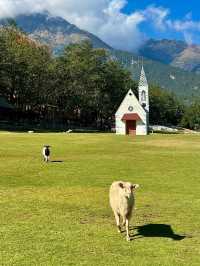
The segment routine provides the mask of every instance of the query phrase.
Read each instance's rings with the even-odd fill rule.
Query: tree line
[[[114,120],[114,115],[120,103],[129,89],[132,89],[137,96],[137,82],[133,81],[132,77],[130,72],[122,67],[117,61],[113,60],[109,53],[104,49],[94,49],[89,42],[84,42],[80,44],[75,44],[65,47],[64,51],[61,55],[56,57],[52,55],[50,48],[33,40],[14,26],[9,26],[0,28],[0,95],[6,98],[16,109],[18,114],[17,119],[30,122],[42,124],[46,123],[51,126],[54,124],[62,124],[68,127],[72,125],[78,125],[84,127],[91,127],[101,129],[109,129],[113,126]],[[195,127],[200,123],[199,119],[192,118],[197,109],[200,114],[200,107],[197,107],[198,103],[187,108],[175,95],[169,92],[162,90],[157,86],[150,86],[150,124],[170,124],[187,126],[191,128]]]

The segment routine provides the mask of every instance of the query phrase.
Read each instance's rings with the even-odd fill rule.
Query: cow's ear
[[[123,182],[122,184],[120,181],[119,186],[119,187],[124,188]]]
[[[138,188],[139,186],[139,184],[132,184],[131,187],[131,189],[135,189],[134,190]]]

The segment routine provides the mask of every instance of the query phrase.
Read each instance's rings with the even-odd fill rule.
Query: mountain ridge
[[[32,14],[19,15],[15,19],[17,25],[33,39],[49,46],[53,51],[55,55],[62,53],[64,46],[68,45],[71,43],[79,43],[82,41],[87,40],[91,41],[94,47],[107,49],[111,55],[111,58],[120,62],[123,66],[131,71],[133,78],[138,81],[141,64],[138,68],[138,55],[133,53],[115,50],[96,36],[86,31],[80,29],[76,26],[70,23],[63,18],[51,16],[49,13],[36,13]],[[200,80],[197,74],[188,72],[176,67],[170,65],[175,56],[171,56],[170,63],[152,60],[146,57],[143,60],[144,67],[149,83],[156,84],[165,89],[167,89],[186,99],[198,96],[200,96]],[[185,44],[180,41],[178,49],[179,53],[185,49]],[[176,44],[173,49],[173,55],[177,54]],[[173,41],[165,40],[165,46],[169,41],[169,44],[173,45]],[[0,23],[5,25],[6,20],[1,20]],[[169,48],[168,55],[171,51]],[[177,62],[173,62],[174,65]]]
[[[182,41],[163,39],[159,40],[149,39],[139,50],[139,54],[148,58],[152,60],[154,60],[176,67],[180,68],[187,71],[194,72],[200,74],[200,46],[195,44],[189,45],[186,43]]]
[[[111,47],[96,36],[84,30],[79,29],[78,27],[70,23],[64,19],[60,17],[56,17],[51,15],[47,12],[42,13],[22,14],[15,17],[14,19],[18,27],[28,34],[32,38],[45,44],[49,46],[55,54],[59,54],[63,49],[65,45],[69,45],[71,43],[79,43],[85,40],[91,41],[94,47],[99,47],[107,49],[111,49]],[[0,20],[0,24],[6,25],[8,19]]]

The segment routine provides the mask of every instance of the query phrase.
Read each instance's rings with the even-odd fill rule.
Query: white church
[[[138,89],[139,101],[136,97],[131,89],[129,90],[121,104],[118,109],[115,115],[116,134],[131,135],[147,135],[148,133],[149,119],[149,90],[147,81],[143,66],[142,67],[139,84]]]

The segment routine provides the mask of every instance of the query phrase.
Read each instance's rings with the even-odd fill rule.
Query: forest
[[[118,62],[112,58],[107,50],[103,49],[94,49],[90,43],[86,41],[79,44],[73,44],[66,46],[63,53],[58,56],[54,56],[50,47],[41,44],[31,39],[23,32],[14,25],[1,27],[0,32],[0,98],[5,99],[13,108],[11,112],[0,114],[0,120],[12,122],[12,125],[20,125],[25,128],[32,127],[59,129],[78,128],[91,128],[101,130],[110,130],[114,125],[114,115],[120,103],[129,89],[132,89],[137,96],[138,81],[133,81],[131,73]],[[198,129],[200,125],[200,105],[197,100],[190,105],[186,104],[174,94],[162,89],[157,86],[150,84],[150,124],[175,125]]]

